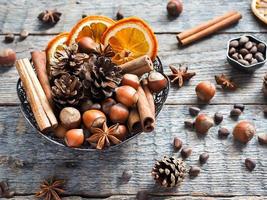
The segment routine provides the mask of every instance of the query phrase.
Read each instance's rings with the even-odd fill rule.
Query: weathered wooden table
[[[147,20],[156,33],[159,41],[159,55],[164,65],[165,72],[169,73],[168,64],[186,63],[192,71],[196,71],[197,75],[182,89],[171,88],[166,104],[159,116],[156,130],[149,134],[142,134],[128,143],[115,150],[105,153],[79,152],[56,146],[48,142],[33,130],[25,120],[20,111],[19,103],[16,93],[16,84],[18,77],[15,67],[0,69],[0,180],[7,180],[16,193],[15,199],[34,199],[34,195],[43,179],[54,175],[68,180],[66,187],[66,199],[106,198],[111,199],[135,199],[137,193],[141,191],[147,191],[151,199],[200,199],[213,198],[226,199],[230,198],[243,199],[250,197],[252,199],[267,199],[267,148],[258,144],[256,137],[247,145],[243,146],[233,141],[232,136],[224,140],[218,139],[217,134],[219,126],[213,128],[205,138],[199,138],[195,132],[184,129],[183,121],[189,117],[188,110],[189,105],[198,105],[194,89],[195,85],[200,81],[207,80],[214,82],[214,75],[223,73],[234,78],[240,87],[236,92],[225,92],[219,89],[210,105],[202,106],[203,112],[212,115],[217,111],[223,112],[225,119],[222,125],[231,130],[236,122],[228,117],[230,111],[234,103],[245,103],[246,110],[239,119],[249,119],[256,125],[258,133],[267,131],[267,121],[262,111],[267,102],[261,91],[262,83],[262,78],[267,69],[266,65],[258,70],[253,74],[245,74],[233,69],[226,61],[226,47],[228,39],[247,33],[252,34],[266,41],[267,26],[259,22],[252,14],[250,8],[250,0],[241,0],[237,1],[225,0],[216,1],[212,0],[184,1],[184,11],[180,17],[172,21],[168,20],[166,13],[166,1],[158,0],[137,0],[133,1],[113,0],[97,0],[93,1],[79,0],[14,0],[10,1],[0,0],[0,40],[4,40],[4,33],[11,31],[17,34],[23,29],[30,31],[30,36],[24,41],[15,40],[12,44],[1,43],[1,48],[10,47],[15,49],[19,58],[28,57],[30,52],[35,49],[44,49],[48,40],[58,33],[69,30],[83,14],[100,14],[113,17],[120,6],[126,16],[136,15]],[[188,166],[198,164],[198,157],[200,153],[207,152],[211,155],[207,164],[203,166],[200,175],[194,179],[186,178],[184,182],[178,189],[162,189],[155,185],[150,173],[155,160],[160,158],[164,155],[180,155],[173,152],[172,143],[174,136],[181,138],[186,145],[193,147],[193,155],[186,161]],[[175,37],[177,33],[202,22],[224,13],[229,10],[239,10],[244,17],[238,24],[215,35],[185,48],[179,48]],[[61,20],[55,27],[47,29],[40,25],[36,16],[42,11],[50,8],[56,8],[63,13]],[[257,168],[251,173],[244,168],[244,160],[247,156],[257,160]],[[123,184],[120,180],[122,173],[126,169],[133,170],[133,175],[129,183]]]

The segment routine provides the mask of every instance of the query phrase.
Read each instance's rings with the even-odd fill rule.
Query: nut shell
[[[79,111],[75,108],[71,107],[65,107],[65,108],[61,110],[59,117],[62,125],[68,129],[72,129],[77,128],[80,126],[81,122],[81,115]]]
[[[91,53],[96,51],[97,45],[97,44],[92,38],[88,37],[82,37],[79,41],[78,43],[79,51],[85,53]]]
[[[183,5],[181,1],[179,0],[170,0],[167,5],[167,9],[168,13],[169,16],[176,17],[178,16],[182,13],[183,9]]]
[[[234,127],[233,132],[234,139],[239,141],[243,143],[246,143],[252,139],[256,132],[256,131],[255,127],[249,122],[244,120],[242,121],[241,121]]]
[[[140,85],[139,79],[137,75],[133,74],[125,74],[122,79],[121,84],[123,85],[127,85],[132,87],[137,90]]]
[[[108,115],[112,106],[116,104],[116,101],[115,100],[111,98],[109,98],[105,99],[101,104],[102,110],[106,115]]]
[[[97,118],[104,118],[106,121],[106,117],[104,113],[98,110],[89,110],[85,112],[84,113],[82,117],[83,123],[84,124],[86,128],[90,130],[92,126],[92,125]]]
[[[133,87],[126,85],[122,86],[121,86],[117,88],[116,89],[116,100],[121,103],[128,107],[130,107],[134,105],[136,102],[137,104],[138,97],[136,91]]]
[[[128,108],[124,105],[120,103],[119,103],[117,104],[116,104],[111,107],[109,116],[110,120],[114,123],[122,123],[126,122],[129,116],[129,112]]]
[[[8,48],[6,49],[4,49],[0,51],[0,67],[4,67],[13,66],[16,60],[16,55],[15,51],[11,50],[13,49]]]
[[[157,93],[161,91],[165,88],[167,87],[167,83],[168,83],[167,79],[160,73],[155,71],[152,72],[151,71],[148,77],[148,86],[151,91],[155,93]]]
[[[203,101],[208,102],[213,98],[216,92],[216,89],[214,84],[208,81],[204,81],[200,82],[196,87],[195,90],[197,95],[199,99]]]
[[[213,119],[209,117],[204,114],[200,114],[200,116],[199,114],[195,121],[195,128],[197,133],[202,134],[206,134],[210,128],[214,125]]]
[[[72,147],[78,147],[82,145],[84,141],[84,137],[83,130],[81,129],[72,129],[68,131],[67,130],[65,137],[65,143],[66,141],[67,146]]]

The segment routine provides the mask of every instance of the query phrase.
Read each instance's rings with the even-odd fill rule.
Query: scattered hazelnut
[[[176,17],[180,15],[183,10],[183,5],[181,1],[182,0],[170,0],[167,5],[167,9],[168,13],[169,16]]]
[[[23,40],[27,38],[29,34],[29,32],[25,30],[22,30],[20,33],[20,40]]]
[[[217,112],[214,114],[214,121],[216,125],[217,123],[217,125],[221,123],[223,120],[223,115],[221,113]]]
[[[67,146],[72,147],[78,147],[82,145],[84,141],[84,136],[83,129],[72,129],[68,131],[67,130],[65,137],[65,141],[67,145]]]
[[[195,123],[191,120],[189,119],[184,121],[184,126],[187,128],[193,129],[195,125]]]
[[[200,172],[200,168],[197,166],[191,166],[189,170],[189,174],[191,178],[198,176]]]
[[[173,145],[175,150],[178,151],[181,149],[183,143],[182,142],[178,137],[175,137],[173,141]]]
[[[232,117],[239,117],[242,113],[242,111],[240,109],[236,108],[235,108],[231,110],[230,115]]]
[[[120,103],[119,103],[117,104],[116,104],[111,107],[109,116],[112,122],[115,123],[123,123],[127,120],[129,115],[129,111],[127,107],[124,105]]]
[[[65,108],[61,110],[59,117],[62,125],[68,129],[72,129],[77,128],[80,126],[81,122],[81,115],[79,111],[75,108],[71,107],[65,107]]]
[[[121,86],[117,88],[116,87],[115,93],[116,91],[116,100],[121,103],[128,107],[130,107],[134,105],[137,101],[138,100],[138,96],[135,89],[133,87],[126,85],[122,86]]]
[[[243,112],[245,108],[245,105],[243,104],[234,104],[234,108],[235,108],[239,109]]]
[[[5,42],[8,43],[9,43],[13,42],[15,37],[14,34],[10,32],[11,33],[7,33],[5,36]]]
[[[201,154],[200,153],[199,160],[200,164],[205,164],[209,158],[209,154],[205,152]]]
[[[116,104],[116,101],[112,98],[109,98],[105,99],[101,104],[102,110],[107,116],[109,114],[110,110],[111,107]]]
[[[208,81],[204,81],[200,82],[196,87],[195,90],[197,95],[199,99],[203,101],[208,102],[213,98],[216,92],[216,89],[214,84]]]
[[[166,88],[167,84],[168,83],[166,78],[160,73],[155,71],[151,72],[150,72],[148,76],[148,86],[151,91],[157,93],[161,91],[165,88]]]
[[[119,131],[117,138],[121,140],[123,140],[126,136],[128,134],[128,130],[126,126],[124,125],[119,125],[119,129],[118,127]]]
[[[239,141],[243,143],[246,143],[252,139],[256,132],[255,128],[250,122],[243,120],[244,121],[240,121],[234,128],[233,133],[234,138]]]
[[[12,49],[6,48],[8,49],[4,49],[0,51],[0,67],[13,66],[16,60],[16,54]]]
[[[197,116],[199,114],[200,110],[200,108],[196,107],[192,107],[194,106],[190,107],[189,106],[189,111],[190,115],[195,116]]]
[[[263,145],[264,143],[266,146],[267,142],[267,133],[260,133],[258,136],[258,142]]]
[[[91,37],[82,37],[78,42],[79,51],[85,53],[91,53],[96,51],[98,45],[97,44]]]
[[[184,147],[181,151],[181,155],[183,159],[185,159],[189,157],[192,153],[192,148],[186,147]]]
[[[105,121],[106,119],[106,117],[104,113],[98,110],[89,110],[85,112],[84,113],[82,117],[83,121],[83,125],[84,124],[86,128],[90,130],[92,126],[92,125],[97,118],[104,118]]]
[[[132,87],[137,90],[140,84],[138,76],[134,74],[125,74],[122,79],[121,84],[123,85],[127,85]]]
[[[210,128],[214,125],[213,119],[209,117],[204,114],[200,114],[200,116],[199,114],[195,121],[195,128],[197,133],[202,134],[206,134]]]
[[[246,158],[245,160],[245,164],[246,168],[250,171],[253,171],[254,170],[256,166],[256,162],[252,159],[250,158]]]
[[[224,138],[229,137],[227,136],[231,133],[230,132],[227,128],[223,127],[222,127],[218,130],[218,134],[219,138]]]
[[[64,125],[59,124],[55,130],[54,129],[54,134],[57,138],[61,138],[61,139],[65,137],[65,135],[68,130],[68,129],[63,126]]]

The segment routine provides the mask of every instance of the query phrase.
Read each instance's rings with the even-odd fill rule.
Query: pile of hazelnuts
[[[93,134],[92,132],[93,128],[103,128],[103,123],[107,123],[108,127],[115,124],[119,124],[118,131],[119,129],[118,139],[122,141],[132,135],[130,134],[128,128],[127,123],[131,109],[136,107],[137,102],[139,98],[137,92],[138,88],[141,87],[140,80],[138,76],[133,74],[124,74],[121,82],[120,86],[115,89],[113,96],[102,101],[94,104],[91,100],[87,100],[82,103],[79,109],[72,107],[66,107],[61,110],[59,116],[60,123],[54,132],[55,136],[58,138],[64,139],[65,142],[68,147],[73,147],[78,148],[85,144],[88,148],[88,144],[85,139],[89,137]],[[147,79],[149,88],[152,93],[157,93],[166,88],[168,82],[166,78],[160,73],[155,71],[151,71],[148,75]]]

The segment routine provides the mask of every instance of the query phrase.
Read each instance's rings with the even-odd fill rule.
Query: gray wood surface
[[[216,1],[212,0],[184,1],[184,11],[180,17],[175,20],[169,20],[166,16],[166,1],[158,0],[136,1],[110,0],[99,0],[94,2],[83,0],[63,0],[59,1],[45,0],[36,1],[28,0],[16,0],[10,1],[0,0],[0,41],[4,40],[4,33],[11,31],[18,34],[22,29],[30,30],[30,36],[24,41],[15,40],[12,44],[1,43],[0,48],[12,47],[16,52],[19,58],[29,57],[31,51],[35,49],[44,49],[46,44],[56,33],[68,30],[84,14],[103,14],[112,18],[120,5],[126,16],[136,15],[147,20],[157,34],[159,42],[159,55],[164,65],[165,73],[169,73],[168,65],[184,63],[188,65],[190,70],[196,71],[197,75],[184,87],[179,89],[172,86],[165,106],[159,116],[156,130],[150,134],[142,134],[119,148],[108,152],[79,152],[56,146],[47,141],[33,130],[23,117],[20,111],[15,89],[18,76],[15,68],[0,68],[0,180],[7,180],[11,188],[16,191],[16,200],[30,200],[35,199],[33,195],[38,189],[40,182],[45,178],[56,175],[60,178],[67,179],[66,191],[67,199],[73,200],[96,199],[136,199],[136,194],[144,191],[149,194],[149,199],[187,199],[191,200],[200,199],[267,199],[267,160],[266,153],[267,147],[258,144],[256,137],[246,146],[233,141],[232,136],[225,140],[218,139],[217,134],[219,126],[214,126],[206,137],[198,137],[196,133],[183,127],[183,121],[190,117],[188,113],[188,106],[198,104],[194,90],[196,84],[202,80],[210,80],[214,82],[214,75],[224,73],[234,79],[240,87],[236,92],[224,92],[220,88],[210,105],[202,106],[203,112],[212,116],[216,111],[220,111],[224,114],[225,120],[221,126],[225,126],[231,130],[236,122],[228,117],[233,103],[246,103],[246,109],[240,119],[247,119],[253,122],[257,129],[257,133],[267,132],[267,120],[264,116],[262,111],[267,101],[261,92],[262,78],[267,70],[267,64],[253,74],[245,74],[233,69],[226,61],[226,46],[229,39],[249,32],[267,42],[267,26],[259,23],[251,13],[250,8],[250,0],[231,1],[227,0]],[[192,165],[198,165],[198,155],[205,151],[211,155],[207,164],[202,166],[200,175],[194,179],[187,177],[184,182],[179,188],[171,189],[164,189],[154,184],[150,172],[155,160],[160,158],[164,155],[180,155],[174,151],[171,144],[174,136],[181,138],[185,145],[193,147],[193,154],[186,162],[188,167]],[[240,11],[243,15],[243,19],[236,25],[186,48],[179,48],[174,34],[233,9]],[[40,25],[36,18],[39,13],[46,8],[56,8],[63,13],[61,21],[54,27],[48,29]],[[244,166],[244,160],[248,157],[254,158],[258,164],[254,172],[249,173]],[[133,175],[129,183],[122,183],[120,177],[125,169],[133,170]]]

